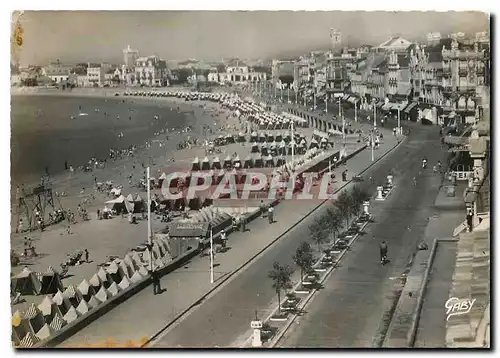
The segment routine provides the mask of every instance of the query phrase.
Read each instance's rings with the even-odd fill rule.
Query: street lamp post
[[[328,113],[328,95],[326,92],[325,97],[325,112]]]
[[[357,121],[357,102],[354,102],[354,117],[356,123]]]
[[[376,106],[374,102],[373,106],[374,110],[374,120],[373,124],[374,128],[375,129],[377,125],[376,120]]]
[[[397,128],[398,126],[397,131],[398,135],[402,134],[401,133],[400,115],[400,109],[398,106],[398,123]]]
[[[214,282],[214,264],[213,245],[213,231],[211,227],[210,232],[210,281],[212,285]]]
[[[371,159],[373,163],[374,161],[374,149],[375,145],[374,140],[374,129],[371,134]]]
[[[292,119],[291,122],[291,142],[292,146],[291,147],[292,151],[291,156],[292,154],[292,163],[294,162],[295,146],[294,128],[294,119]]]
[[[341,98],[339,95],[339,119],[341,115]]]
[[[153,266],[152,245],[152,240],[151,219],[151,203],[150,182],[150,168],[148,165],[147,170],[147,181],[146,185],[147,185],[148,206],[147,211],[148,225],[147,233],[148,237],[149,255],[149,266],[151,273],[153,270]]]

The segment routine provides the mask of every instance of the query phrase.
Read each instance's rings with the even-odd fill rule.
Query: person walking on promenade
[[[272,224],[274,221],[274,209],[271,205],[268,210],[268,218],[269,224]]]
[[[84,250],[85,259],[86,263],[89,263],[89,253],[87,249]]]
[[[385,264],[387,261],[387,253],[388,249],[387,244],[385,240],[383,240],[380,245],[380,256],[381,264]]]
[[[263,201],[262,199],[260,205],[260,209],[262,216],[263,219],[266,215],[267,209],[266,211],[266,206]]]
[[[161,288],[160,279],[158,271],[154,270],[151,273],[151,278],[153,286],[153,294],[155,295],[160,294],[162,290]]]

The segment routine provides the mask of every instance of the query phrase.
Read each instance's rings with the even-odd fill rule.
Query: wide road
[[[298,245],[309,237],[308,227],[314,219],[314,214],[292,230],[274,246],[270,248],[254,263],[242,272],[214,295],[203,302],[200,307],[155,340],[154,347],[224,347],[238,345],[244,342],[251,322],[257,309],[260,317],[267,316],[272,303],[276,300],[268,275],[274,261],[294,266],[292,257]],[[412,135],[402,145],[379,162],[365,177],[371,176],[374,180],[363,182],[370,192],[374,192],[377,183],[383,183],[389,171],[393,170],[398,186],[406,186],[406,182],[412,182],[413,173],[418,170],[423,155],[433,159],[439,145],[438,131],[436,127],[412,126]],[[366,292],[377,290],[384,280],[377,280],[369,284],[375,271],[388,272],[391,265],[385,268],[379,267],[373,253],[378,251],[374,242],[362,256],[354,255],[356,263],[354,271],[366,281]],[[387,205],[387,210],[381,218],[384,223],[389,224],[388,216],[407,217],[415,213],[412,209],[408,209],[407,204],[399,207],[399,200],[394,204]],[[404,203],[414,202],[418,203],[431,194],[425,193],[429,188],[423,184],[411,189],[410,199],[404,190],[399,190],[397,194],[402,196]],[[344,324],[336,329],[338,336],[345,335]],[[357,301],[366,303],[369,298],[361,295],[355,297]],[[397,248],[391,246],[393,240],[390,240],[390,249],[391,255],[397,255]],[[345,310],[353,316],[352,302],[345,302],[349,307]],[[325,204],[316,215],[327,209]],[[377,233],[381,238],[383,229],[379,229]],[[338,299],[337,309],[343,311]],[[343,281],[347,281],[344,272]],[[402,229],[396,231],[403,233]],[[361,291],[356,287],[356,292]],[[332,322],[338,321],[332,318]]]
[[[419,239],[423,237],[428,220],[435,212],[433,205],[441,180],[439,175],[432,174],[432,166],[439,159],[443,164],[445,155],[439,144],[439,134],[436,127],[414,126],[409,141],[404,144],[404,148],[393,154],[391,162],[395,170],[396,186],[392,194],[386,201],[377,203],[375,210],[375,223],[368,226],[365,234],[358,239],[340,266],[325,283],[325,287],[317,293],[312,302],[304,309],[307,313],[298,319],[285,334],[278,344],[279,347],[323,347],[334,348],[375,347],[379,345],[387,327],[390,308],[397,298],[394,290],[418,244]],[[388,255],[391,262],[384,266],[379,263],[379,244],[384,239],[388,244]],[[429,159],[430,167],[422,175],[418,174],[423,155]],[[413,185],[413,177],[417,177],[417,185]]]

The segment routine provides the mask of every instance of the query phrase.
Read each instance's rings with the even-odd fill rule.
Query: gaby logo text
[[[470,312],[476,299],[461,299],[454,297],[452,297],[446,301],[445,306],[447,310],[447,321],[453,316],[458,315],[462,315],[466,314]]]

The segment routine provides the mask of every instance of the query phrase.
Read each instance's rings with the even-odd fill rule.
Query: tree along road
[[[439,160],[444,163],[445,153],[440,146],[437,127],[412,127],[412,134],[402,150],[397,151],[391,159],[397,181],[395,188],[387,200],[376,204],[381,210],[375,209],[375,223],[368,226],[365,234],[358,239],[340,266],[329,278],[307,307],[303,316],[298,318],[278,343],[278,347],[327,347],[331,348],[366,347],[378,346],[383,338],[389,322],[391,308],[396,302],[398,296],[394,291],[412,256],[416,251],[419,239],[423,237],[428,220],[435,212],[433,204],[441,182],[441,176],[432,172],[432,166]],[[384,266],[380,265],[379,244],[384,239],[388,244],[388,258],[392,261]],[[425,155],[428,160],[429,168],[419,175],[422,159]],[[417,185],[413,184],[413,177],[417,178]]]
[[[248,267],[215,294],[204,301],[196,310],[162,334],[152,344],[158,347],[224,347],[242,344],[248,336],[250,323],[255,316],[255,310],[260,311],[259,316],[267,316],[276,300],[268,274],[274,261],[294,266],[292,257],[300,243],[309,238],[309,226],[329,205],[324,206],[293,229]],[[383,159],[368,172],[364,174],[365,178],[372,177],[373,181],[366,180],[363,184],[373,194],[376,186],[384,182],[390,170],[395,174],[396,184],[403,186],[412,181],[413,173],[418,171],[423,155],[427,156],[432,167],[432,158],[439,144],[437,127],[413,126],[412,135],[398,148]],[[373,271],[379,259],[372,254],[379,252],[371,247],[366,255],[357,258],[357,270]],[[412,194],[412,200],[420,201],[424,195]],[[394,214],[389,203],[386,208],[389,216]],[[366,272],[365,277],[370,281],[370,272]],[[394,250],[389,242],[390,254]],[[404,216],[412,213],[406,209]],[[424,185],[420,190],[426,190]],[[364,300],[361,296],[359,300]]]

